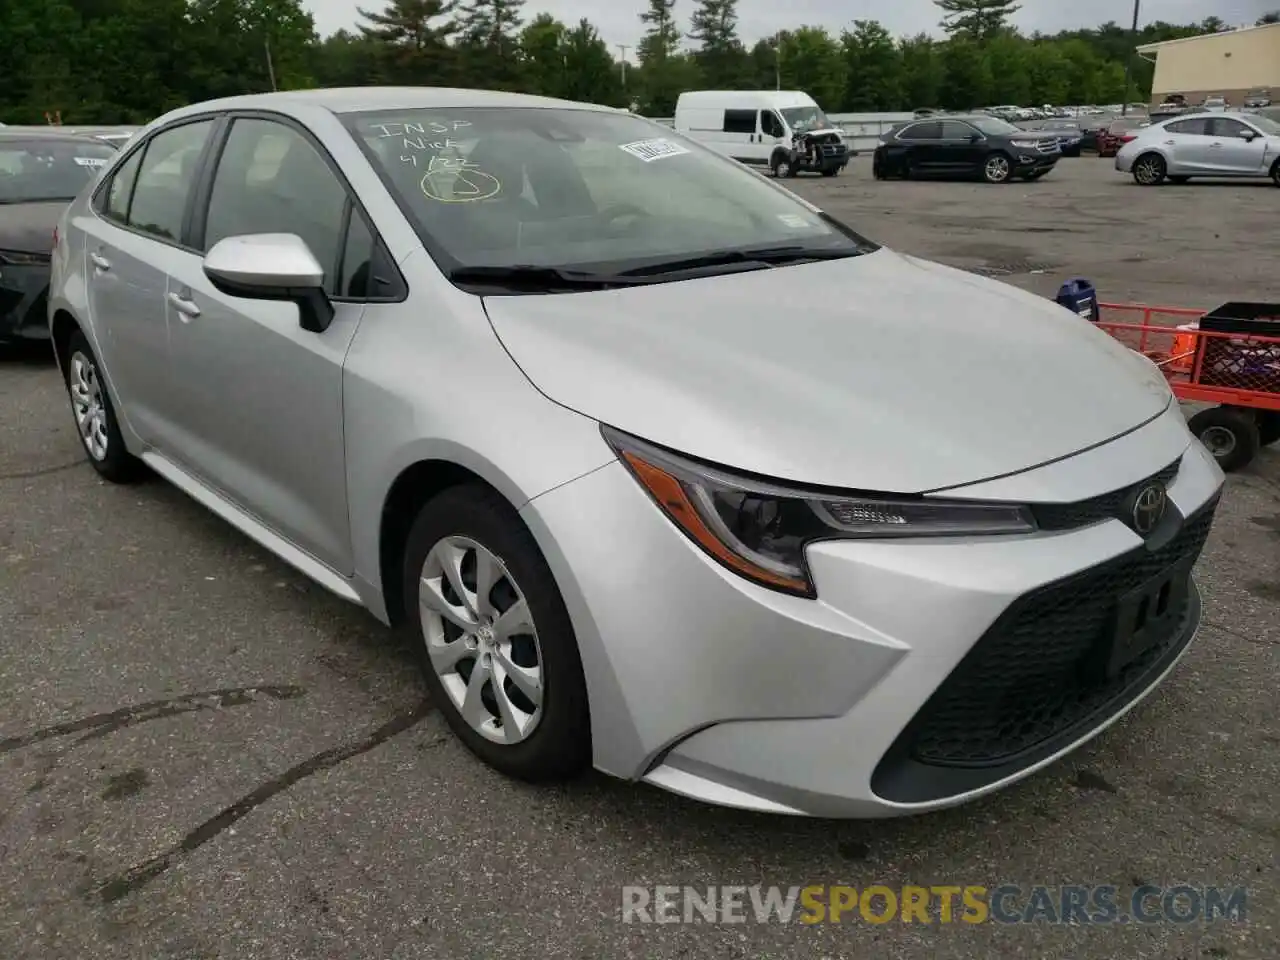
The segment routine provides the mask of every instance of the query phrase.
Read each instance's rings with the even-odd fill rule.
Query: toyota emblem
[[[1151,483],[1139,489],[1134,499],[1132,511],[1132,520],[1135,531],[1144,536],[1150,534],[1159,524],[1164,517],[1167,505],[1167,493],[1165,487],[1158,483]]]

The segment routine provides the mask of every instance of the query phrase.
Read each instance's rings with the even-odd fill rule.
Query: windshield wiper
[[[635,278],[561,269],[553,267],[528,265],[506,266],[464,266],[453,269],[448,276],[452,282],[523,290],[542,291],[572,289],[605,289],[622,286],[633,286],[644,281]]]
[[[622,271],[619,275],[623,277],[635,277],[650,276],[741,264],[761,264],[769,266],[806,261],[840,259],[858,255],[862,251],[855,249],[845,249],[837,250],[791,245],[749,249],[732,249],[691,257],[670,260]]]

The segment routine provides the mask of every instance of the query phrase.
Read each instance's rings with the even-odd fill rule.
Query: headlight
[[[4,250],[0,250],[0,265],[16,266],[21,265],[34,265],[47,264],[51,262],[51,253],[38,253]]]
[[[1011,140],[1010,143],[1015,147],[1026,149],[1039,147],[1040,142],[1035,140]]]
[[[748,579],[779,591],[810,597],[817,596],[803,555],[808,544],[823,540],[1028,534],[1036,529],[1030,510],[1022,505],[938,500],[924,497],[886,497],[812,492],[739,476],[689,460],[604,426],[603,436],[655,503],[682,532],[719,563]]]

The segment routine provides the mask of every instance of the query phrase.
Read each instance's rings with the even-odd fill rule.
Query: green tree
[[[621,88],[620,75],[606,43],[600,36],[597,29],[584,17],[577,25],[566,33],[564,41],[564,53],[567,79],[564,96],[571,99],[621,107],[623,95]]]
[[[1042,40],[1032,44],[1028,52],[1028,69],[1031,103],[1065,104],[1069,102],[1069,96],[1072,85],[1072,65],[1062,53],[1061,45],[1051,40]]]
[[[689,36],[700,44],[694,55],[705,83],[716,88],[734,88],[744,84],[749,70],[746,52],[737,35],[737,0],[701,0],[691,19],[692,30]]]
[[[637,54],[642,64],[664,59],[676,55],[680,42],[680,32],[674,16],[675,0],[648,0],[649,7],[638,16],[647,28],[638,48]]]
[[[781,36],[780,44],[782,85],[784,89],[804,90],[824,109],[834,111],[840,107],[844,98],[846,69],[842,50],[838,42],[824,28],[805,26]]]
[[[519,32],[522,25],[521,10],[525,0],[468,0],[458,11],[458,47],[463,78],[469,84],[487,88],[520,90]]]
[[[1218,16],[1210,16],[1201,22],[1200,27],[1201,32],[1206,33],[1219,33],[1228,31],[1232,28]]]
[[[1011,31],[1002,31],[988,41],[985,56],[990,68],[991,84],[989,95],[990,102],[1023,105],[1047,101],[1032,101],[1028,61],[1029,45],[1024,38]]]
[[[565,97],[568,83],[566,37],[569,30],[563,23],[550,15],[544,13],[539,15],[525,27],[520,36],[520,46],[525,67],[524,76],[529,92],[545,96]]]
[[[380,44],[380,74],[383,81],[400,84],[426,84],[447,82],[456,72],[455,54],[448,42],[458,29],[453,16],[456,4],[451,0],[391,0],[390,4],[381,14],[358,8],[359,15],[370,23],[359,27],[362,35]]]
[[[899,48],[902,60],[904,101],[901,105],[904,109],[935,108],[941,105],[942,93],[946,80],[946,68],[941,55],[942,46],[925,34],[920,34],[915,37],[900,41]]]
[[[845,65],[845,90],[842,106],[851,111],[888,111],[898,109],[904,98],[904,67],[902,54],[889,32],[877,21],[856,20],[852,31],[843,32],[841,43]]]
[[[1258,26],[1280,23],[1280,10],[1264,13],[1255,23]]]
[[[778,48],[776,36],[758,40],[747,56],[748,64],[747,68],[750,78],[749,83],[751,87],[761,89],[774,89],[777,81]]]
[[[682,91],[690,88],[698,74],[695,62],[679,55],[681,34],[674,16],[675,0],[648,0],[649,7],[638,16],[648,27],[638,46],[637,55],[641,65],[638,74],[639,99],[643,112],[658,116],[669,116],[674,112],[675,102]]]
[[[946,73],[946,80],[942,90],[941,107],[954,110],[968,110],[989,103],[992,80],[990,64],[978,42],[965,36],[956,36],[942,46],[942,59]]]
[[[376,82],[379,72],[381,46],[378,42],[363,34],[354,34],[345,30],[339,30],[316,45],[313,57],[313,71],[319,84],[323,86],[359,86]]]
[[[1021,7],[1017,0],[935,0],[936,5],[942,9],[945,15],[941,25],[951,35],[964,35],[977,40],[984,40],[1008,26],[1009,20]]]

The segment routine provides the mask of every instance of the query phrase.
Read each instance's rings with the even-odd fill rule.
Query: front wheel
[[[1264,446],[1270,446],[1280,440],[1280,411],[1259,410],[1256,415],[1256,422],[1258,427],[1260,444]]]
[[[1156,154],[1147,154],[1138,158],[1134,163],[1133,174],[1135,181],[1141,186],[1155,186],[1165,182],[1167,171],[1167,166],[1163,158]]]
[[[572,622],[548,564],[515,510],[498,494],[482,486],[461,486],[447,490],[425,505],[411,528],[404,557],[403,580],[406,613],[429,692],[454,732],[475,755],[502,773],[528,781],[562,780],[575,776],[589,764],[591,755],[590,723],[585,679]]]
[[[828,178],[837,176],[840,170],[839,166],[832,168],[824,168],[822,171],[822,176]]]
[[[65,381],[78,434],[90,463],[98,474],[110,482],[122,484],[136,482],[147,475],[146,466],[126,449],[106,384],[102,377],[98,361],[84,333],[77,329],[68,342],[65,369]]]
[[[771,169],[772,173],[775,178],[784,179],[794,178],[796,175],[796,170],[790,158],[780,155],[775,157],[771,165]]]
[[[987,183],[994,184],[1007,183],[1011,178],[1013,171],[1012,163],[1009,157],[1001,153],[989,155],[983,166],[983,178]]]
[[[1218,407],[1205,410],[1193,416],[1187,423],[1191,431],[1214,457],[1223,472],[1233,472],[1249,464],[1256,457],[1261,445],[1259,424],[1248,412],[1223,407]]]

